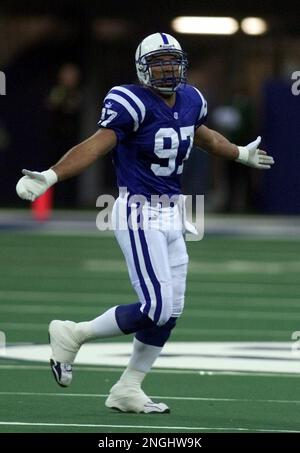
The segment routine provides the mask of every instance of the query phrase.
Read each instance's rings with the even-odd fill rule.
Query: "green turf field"
[[[300,431],[299,424],[300,390],[299,375],[284,373],[199,373],[199,369],[155,369],[145,382],[145,391],[152,396],[157,396],[171,406],[171,414],[150,416],[110,412],[104,406],[105,396],[121,371],[122,367],[78,365],[75,369],[74,385],[65,390],[56,385],[46,363],[3,358],[0,362],[0,432],[211,432]],[[223,237],[206,237],[203,241],[188,243],[190,263],[185,312],[172,336],[172,341],[188,342],[201,341],[290,341],[292,332],[300,329],[300,258],[300,243],[296,240],[275,240]],[[137,299],[130,285],[122,255],[114,239],[107,236],[76,236],[37,234],[1,233],[0,238],[1,261],[0,266],[0,329],[6,333],[7,344],[22,343],[47,343],[47,326],[50,320],[57,318],[77,321],[91,319],[113,305],[133,302]],[[112,340],[129,342],[130,338],[125,337]]]

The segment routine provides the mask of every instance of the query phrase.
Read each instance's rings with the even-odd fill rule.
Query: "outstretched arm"
[[[117,142],[117,138],[115,132],[110,129],[100,129],[93,135],[84,141],[70,149],[55,165],[51,167],[52,169],[57,175],[59,181],[75,176],[81,173],[100,157],[105,155],[114,148]]]
[[[272,157],[267,155],[266,151],[258,149],[262,137],[259,137],[254,141],[245,146],[238,146],[232,143],[219,133],[203,125],[196,130],[194,144],[197,146],[205,150],[211,154],[231,160],[234,160],[248,166],[260,169],[269,169],[275,163]]]
[[[117,144],[117,137],[114,131],[110,129],[100,129],[92,136],[72,148],[53,166],[48,170],[42,172],[22,170],[23,176],[19,181],[16,187],[17,194],[23,199],[33,201],[45,192],[51,186],[57,182],[78,175],[87,168],[100,157],[105,155]]]

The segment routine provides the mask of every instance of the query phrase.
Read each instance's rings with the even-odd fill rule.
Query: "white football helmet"
[[[183,52],[179,43],[175,38],[168,34],[164,33],[156,33],[148,36],[140,43],[136,51],[135,59],[137,74],[140,82],[145,85],[153,88],[165,94],[171,94],[177,90],[179,86],[186,83],[187,64],[188,64],[185,52]],[[152,73],[152,67],[161,67],[161,77],[155,78]],[[158,57],[164,55],[170,55],[170,60],[164,59],[160,60],[155,58],[153,63],[150,62],[154,57]]]

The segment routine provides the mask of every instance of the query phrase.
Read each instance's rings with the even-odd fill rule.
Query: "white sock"
[[[82,343],[89,340],[99,338],[111,337],[115,336],[124,335],[124,334],[118,326],[115,315],[116,306],[108,310],[104,313],[98,317],[91,321],[85,322],[81,322],[76,324],[76,329],[75,334],[81,344]]]
[[[145,344],[134,338],[133,345],[133,352],[131,357],[128,366],[125,370],[121,376],[119,380],[123,385],[127,385],[131,387],[140,387],[146,375],[151,369],[153,364],[159,355],[163,347],[158,347],[150,345]]]
[[[133,351],[128,366],[129,368],[144,372],[144,373],[148,373],[152,367],[156,359],[157,359],[163,348],[164,347],[159,347],[145,344],[134,338],[133,343]]]
[[[131,387],[140,387],[142,382],[144,379],[146,375],[146,373],[136,370],[127,367],[121,376],[119,380],[120,383],[121,381],[123,385],[127,385]]]

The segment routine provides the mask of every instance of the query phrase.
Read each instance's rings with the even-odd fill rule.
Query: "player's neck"
[[[168,106],[172,108],[175,104],[176,100],[176,92],[175,92],[170,95],[166,95],[162,93],[157,90],[153,90],[152,88],[152,91],[164,101]]]

